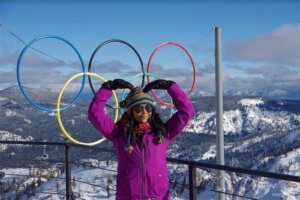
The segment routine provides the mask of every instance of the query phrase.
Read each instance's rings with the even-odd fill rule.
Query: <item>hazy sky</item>
[[[0,23],[5,26],[0,26],[0,89],[17,84],[16,73],[16,62],[25,45],[6,30],[10,30],[28,43],[35,38],[42,35],[54,35],[62,37],[71,42],[79,51],[87,68],[88,61],[94,50],[100,43],[113,38],[124,40],[133,45],[141,55],[145,66],[151,53],[157,45],[167,41],[174,41],[186,47],[193,57],[197,66],[197,83],[196,90],[203,92],[214,92],[214,35],[213,28],[219,26],[222,31],[222,48],[224,89],[246,89],[272,85],[288,85],[292,87],[299,87],[300,73],[300,4],[295,1],[259,1],[203,1],[199,3],[195,1],[145,1],[100,1],[60,1],[20,1],[14,0],[10,1],[0,0]],[[24,57],[21,67],[22,81],[27,84],[32,83],[38,84],[51,88],[59,89],[68,78],[81,70],[78,57],[70,47],[59,40],[51,39],[42,39],[32,46],[68,64],[68,66],[32,50],[28,50]],[[119,78],[129,79],[135,74],[141,72],[139,61],[133,52],[123,44],[113,43],[104,47],[97,54],[93,63],[92,71],[98,73],[108,79]],[[154,58],[151,71],[166,79],[171,79],[178,82],[186,89],[190,87],[192,79],[192,67],[188,58],[182,50],[173,46],[168,46],[161,49]]]

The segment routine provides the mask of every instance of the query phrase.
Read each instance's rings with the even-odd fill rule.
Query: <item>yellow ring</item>
[[[86,143],[78,141],[71,136],[65,129],[61,120],[60,111],[60,104],[62,95],[67,86],[71,83],[70,82],[79,77],[86,75],[95,77],[99,79],[103,82],[106,82],[107,80],[101,76],[97,74],[89,72],[85,72],[87,73],[80,73],[76,74],[69,79],[62,87],[58,96],[57,103],[57,111],[56,109],[57,115],[57,120],[62,132],[68,139],[74,143],[89,146],[93,146],[99,144],[105,140],[107,139],[104,137],[94,142]],[[115,91],[113,91],[113,96],[116,106],[117,108],[118,106],[118,100]],[[116,124],[116,122],[118,118],[118,109],[116,109],[115,114],[114,121]]]

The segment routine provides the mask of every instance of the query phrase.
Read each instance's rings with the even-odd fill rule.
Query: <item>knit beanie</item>
[[[136,87],[129,93],[125,100],[120,103],[121,107],[125,108],[128,111],[134,106],[141,104],[149,104],[153,106],[154,106],[153,100],[152,100],[150,95],[148,93],[144,93],[142,88],[138,87]]]

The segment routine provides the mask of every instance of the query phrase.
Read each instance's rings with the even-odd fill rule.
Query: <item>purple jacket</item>
[[[135,146],[133,151],[129,153],[123,149],[127,145],[127,140],[118,125],[118,123],[114,124],[113,120],[105,114],[104,109],[107,101],[112,95],[112,91],[102,88],[99,91],[95,96],[90,105],[88,115],[90,121],[108,140],[112,141],[116,151],[118,162],[117,189],[116,200],[142,200],[143,195],[147,200],[152,198],[156,200],[170,200],[166,157],[167,147],[170,141],[180,134],[188,122],[195,114],[194,108],[188,97],[180,88],[177,84],[174,84],[167,90],[172,98],[177,111],[165,124],[167,132],[167,137],[162,143],[157,145],[152,142],[153,137],[152,130],[145,133],[141,147]]]

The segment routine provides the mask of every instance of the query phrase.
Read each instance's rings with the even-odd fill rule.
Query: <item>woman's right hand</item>
[[[127,88],[131,90],[135,89],[134,88],[134,86],[130,83],[122,79],[113,79],[115,80],[110,80],[102,84],[102,87],[106,89],[111,90],[122,89]]]

